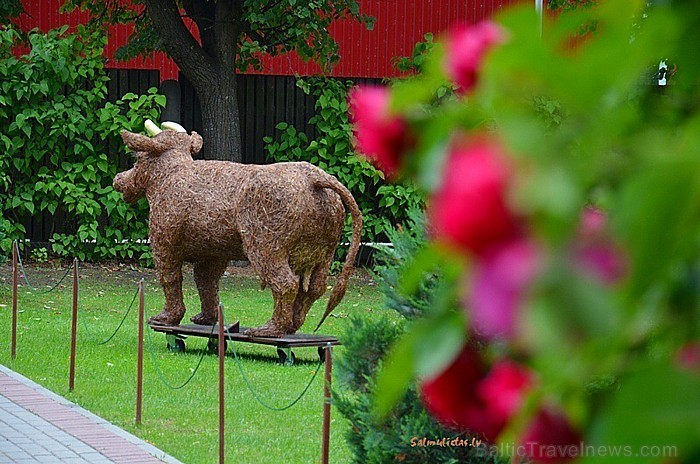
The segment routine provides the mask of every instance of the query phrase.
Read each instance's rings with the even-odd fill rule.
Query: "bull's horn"
[[[154,123],[154,122],[149,119],[145,119],[144,126],[147,133],[152,137],[157,135],[163,131]]]
[[[185,128],[179,124],[171,121],[161,122],[161,127],[165,130],[172,130],[178,132],[186,133],[187,132]]]

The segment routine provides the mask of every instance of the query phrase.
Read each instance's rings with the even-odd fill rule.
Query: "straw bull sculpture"
[[[277,337],[294,333],[302,326],[312,304],[323,295],[331,263],[342,232],[347,208],[352,217],[352,238],[347,256],[317,329],[344,296],[349,275],[358,250],[362,224],[359,208],[351,194],[336,178],[306,162],[280,163],[268,165],[251,165],[222,161],[194,160],[192,156],[201,149],[203,140],[195,131],[189,134],[177,124],[163,122],[164,131],[148,120],[146,127],[153,137],[122,131],[122,139],[136,157],[134,167],[115,176],[113,184],[127,202],[132,203],[145,196],[150,206],[149,233],[155,263],[165,295],[165,306],[161,313],[150,318],[149,323],[178,326],[185,313],[182,290],[182,266],[185,261],[194,264],[194,276],[201,302],[201,312],[190,319],[196,324],[213,324],[217,319],[219,281],[230,260],[248,260],[264,286],[271,288],[274,299],[273,315],[266,324],[248,331],[253,336]]]

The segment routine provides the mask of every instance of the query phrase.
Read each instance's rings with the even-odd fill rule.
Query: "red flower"
[[[505,40],[505,33],[501,27],[491,21],[484,21],[472,26],[462,25],[455,28],[448,35],[445,66],[448,77],[457,84],[459,93],[464,94],[470,91],[476,85],[478,73],[485,55],[494,45],[501,43]]]
[[[478,334],[488,338],[514,338],[517,332],[518,310],[526,295],[528,288],[533,281],[539,268],[540,254],[536,246],[530,241],[524,238],[518,238],[499,245],[477,260],[471,279],[471,288],[464,306],[470,317],[471,326]]]
[[[504,360],[494,364],[488,376],[477,386],[478,393],[491,415],[506,425],[510,420],[521,408],[527,395],[532,389],[534,381],[531,371],[516,363],[509,360]]]
[[[476,398],[476,384],[486,372],[478,352],[474,347],[467,345],[449,367],[437,376],[421,383],[421,394],[426,407],[438,421],[447,426],[463,429],[473,429],[480,413],[480,408]]]
[[[561,411],[554,411],[548,408],[543,408],[537,414],[526,429],[521,439],[521,444],[534,463],[565,463],[580,457],[580,445],[582,437],[579,431],[575,429],[566,416]]]
[[[482,138],[467,144],[461,144],[453,148],[448,155],[444,172],[443,183],[432,199],[428,213],[432,229],[437,239],[464,250],[482,255],[492,247],[509,239],[516,235],[518,228],[518,221],[506,204],[506,190],[511,174],[506,158],[499,146],[492,141]]]
[[[388,88],[364,86],[353,89],[349,97],[351,119],[354,125],[355,137],[355,146],[358,152],[367,158],[389,178],[395,177],[399,170],[404,153],[412,146],[413,140],[408,130],[408,124],[402,117],[391,114],[389,110],[390,92]]]
[[[434,378],[424,381],[421,385],[421,396],[428,411],[443,425],[478,434],[493,442],[498,436],[508,422],[519,409],[525,396],[532,384],[532,377],[528,371],[514,363],[507,361],[497,363],[491,371],[487,373],[478,352],[472,346],[465,346],[461,353],[447,369]]]

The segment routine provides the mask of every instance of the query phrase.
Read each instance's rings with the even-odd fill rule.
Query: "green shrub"
[[[351,139],[352,129],[348,117],[347,93],[353,82],[326,78],[301,80],[298,85],[306,91],[313,92],[317,99],[315,106],[316,114],[307,122],[316,128],[319,135],[318,139],[312,140],[303,132],[285,122],[278,124],[279,138],[264,137],[268,158],[275,162],[290,161],[307,161],[318,166],[333,175],[351,191],[363,213],[363,241],[380,241],[385,239],[386,232],[392,227],[406,222],[406,213],[409,209],[422,206],[424,197],[411,185],[389,184],[384,183],[383,174],[363,158],[358,157],[353,151]],[[346,227],[346,236],[350,236],[350,223]]]
[[[36,263],[45,263],[49,260],[48,254],[48,250],[44,247],[40,247],[32,249],[30,254],[30,258]]]
[[[410,256],[414,256],[424,247],[427,242],[426,220],[422,210],[416,208],[408,210],[406,222],[402,228],[396,228],[387,230],[387,236],[391,245],[378,247],[378,252],[375,256],[375,264],[374,273],[380,289],[386,298],[385,303],[386,307],[395,310],[405,318],[414,318],[420,316],[430,309],[432,301],[432,295],[437,285],[439,277],[437,273],[426,273],[422,278],[414,295],[405,295],[400,289],[403,270]]]
[[[11,226],[10,222],[2,216],[0,210],[0,262],[6,261],[12,245],[12,239],[9,235],[8,230]]]
[[[128,207],[110,185],[118,167],[119,152],[107,153],[107,147],[121,147],[119,131],[140,129],[144,118],[157,119],[166,97],[157,94],[153,88],[145,95],[126,94],[115,103],[106,102],[108,78],[103,67],[102,52],[107,39],[103,32],[78,26],[74,33],[63,27],[44,33],[33,31],[24,36],[10,27],[0,28],[0,205],[4,238],[0,235],[0,249],[6,253],[12,240],[22,238],[26,232],[21,223],[30,216],[40,216],[46,213],[63,218],[67,230],[50,237],[52,251],[60,256],[76,256],[82,260],[147,257],[148,247],[136,240],[147,238],[147,207],[143,201],[136,208]],[[26,54],[17,57],[11,52],[22,46],[30,48]]]
[[[382,424],[377,423],[373,417],[371,400],[375,389],[375,375],[392,343],[403,331],[403,324],[392,322],[385,318],[377,321],[370,321],[355,317],[351,320],[350,327],[343,335],[345,352],[336,362],[336,389],[334,393],[334,402],[340,413],[352,424],[345,437],[352,454],[352,462],[359,464],[380,464],[398,462],[409,464],[437,463],[494,463],[494,458],[480,455],[484,449],[470,446],[415,446],[422,439],[434,440],[459,438],[470,443],[471,437],[466,434],[446,429],[440,425],[426,412],[414,387],[410,388],[408,393]]]

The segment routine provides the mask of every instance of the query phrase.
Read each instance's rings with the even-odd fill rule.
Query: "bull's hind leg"
[[[219,282],[221,277],[225,271],[228,261],[224,260],[217,260],[213,261],[203,261],[195,263],[194,268],[194,278],[200,298],[201,304],[201,312],[191,318],[192,323],[203,325],[213,325],[217,320],[218,315],[219,293]]]
[[[309,280],[308,289],[303,289],[303,281],[295,300],[293,307],[293,318],[292,333],[298,331],[303,325],[310,309],[314,302],[318,300],[324,293],[326,289],[327,278],[330,266],[330,262],[316,265]]]
[[[298,279],[293,273],[286,259],[272,259],[268,256],[263,257],[255,253],[248,253],[249,260],[263,282],[272,290],[274,301],[274,310],[271,319],[260,327],[248,329],[246,335],[262,337],[280,337],[286,334],[292,333],[293,321],[292,310],[294,301],[298,291]]]

